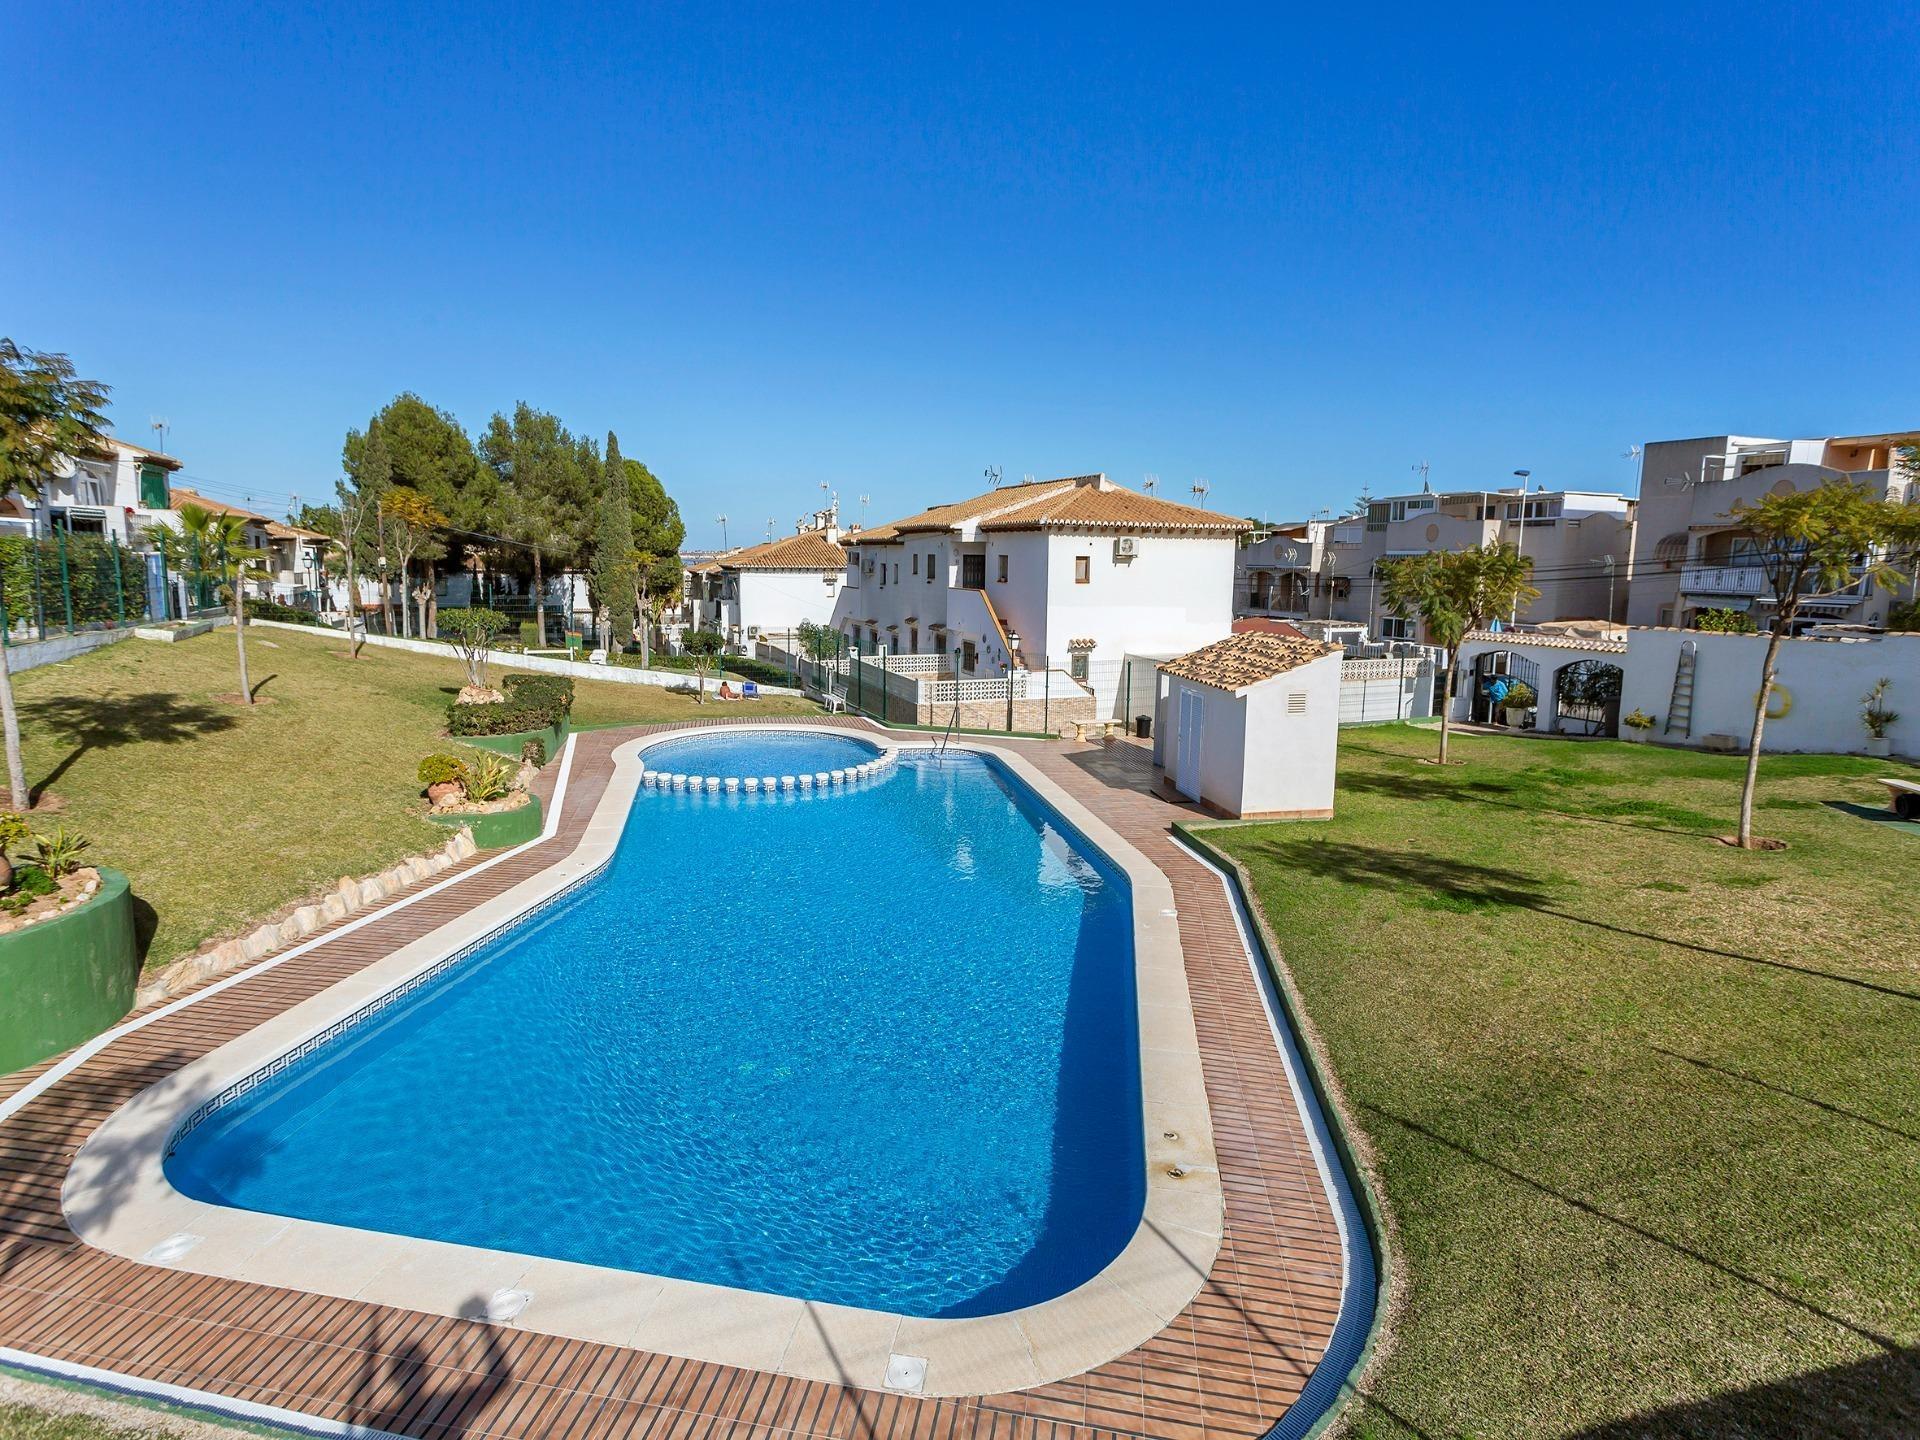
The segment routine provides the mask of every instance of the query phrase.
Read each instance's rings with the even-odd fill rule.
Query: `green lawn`
[[[1344,733],[1334,822],[1223,828],[1210,835],[1243,861],[1365,1139],[1395,1221],[1403,1311],[1354,1433],[1370,1436],[1920,1435],[1920,834],[1833,808],[1833,801],[1879,808],[1888,761],[1780,756],[1763,764],[1757,828],[1791,843],[1786,852],[1736,852],[1709,838],[1732,829],[1741,759],[1620,744],[1456,737],[1457,766],[1432,767],[1433,732],[1387,726]]]
[[[233,636],[227,629],[172,645],[134,639],[16,677],[30,786],[50,792],[64,809],[35,823],[63,822],[94,840],[90,858],[127,870],[140,902],[150,970],[350,874],[366,873],[444,842],[447,833],[423,819],[414,769],[422,755],[442,746],[444,709],[462,681],[459,661],[367,647],[358,660],[343,659],[340,637],[255,628],[248,633],[251,675],[265,704],[249,710],[218,698],[237,690]],[[574,723],[592,726],[692,718],[720,710],[652,687],[584,682],[577,689]],[[771,698],[753,703],[754,714],[818,714],[811,702]]]

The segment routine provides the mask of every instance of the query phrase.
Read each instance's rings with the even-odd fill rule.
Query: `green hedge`
[[[741,655],[724,655],[707,660],[703,670],[711,677],[723,670],[727,673],[764,684],[786,686],[793,684],[792,674],[784,667]],[[667,655],[657,652],[652,655],[646,668],[688,674],[691,678],[695,668],[692,657]],[[636,650],[613,656],[615,664],[631,668],[642,668],[641,658]]]
[[[247,598],[244,608],[249,619],[257,619],[321,627],[325,627],[326,623],[321,617],[311,612],[268,599]]]
[[[67,600],[70,595],[74,625],[142,622],[146,617],[146,557],[100,536],[61,534],[37,538],[18,535],[0,536],[0,601],[10,622],[33,621],[42,616],[48,628],[65,628],[68,619]],[[116,561],[119,596],[115,595]],[[62,551],[65,559],[63,592]]]
[[[501,686],[506,698],[499,702],[470,705],[451,703],[448,708],[448,731],[453,736],[487,736],[559,729],[570,713],[574,692],[573,682],[569,677],[520,672],[506,677]]]

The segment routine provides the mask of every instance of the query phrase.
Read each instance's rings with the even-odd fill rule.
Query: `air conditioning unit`
[[[1117,538],[1114,543],[1114,555],[1117,560],[1130,560],[1136,557],[1138,553],[1138,538],[1131,536],[1122,536]]]

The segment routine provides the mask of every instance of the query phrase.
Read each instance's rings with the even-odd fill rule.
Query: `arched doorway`
[[[1505,722],[1504,699],[1515,683],[1525,683],[1538,697],[1539,689],[1538,665],[1533,660],[1511,651],[1488,651],[1475,658],[1468,717],[1471,723],[1489,724]]]
[[[1620,666],[1599,660],[1581,660],[1565,666],[1557,672],[1555,679],[1556,728],[1572,734],[1617,737],[1623,672]]]

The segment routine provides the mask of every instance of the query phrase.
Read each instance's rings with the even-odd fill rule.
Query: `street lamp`
[[[1517,469],[1511,473],[1521,480],[1518,521],[1519,525],[1516,541],[1517,555],[1524,556],[1524,535],[1526,520],[1527,495],[1531,473],[1530,469]],[[1517,624],[1517,615],[1518,601],[1516,596],[1510,615],[1510,624]]]

